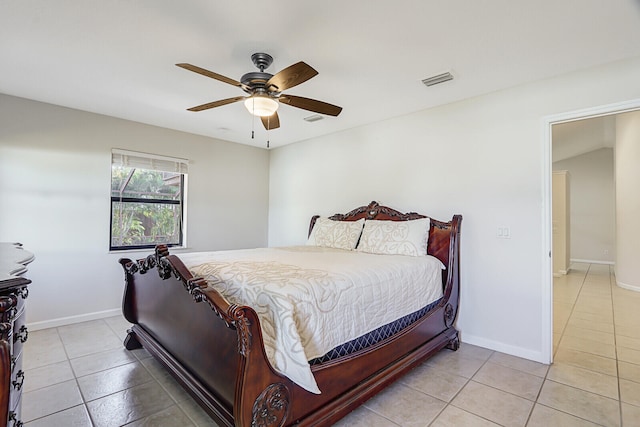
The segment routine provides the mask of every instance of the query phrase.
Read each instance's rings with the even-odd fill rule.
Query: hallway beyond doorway
[[[619,399],[622,411],[636,410],[640,403],[640,293],[620,288],[615,283],[615,277],[612,266],[599,264],[572,263],[569,274],[554,278],[554,337],[553,342],[554,362],[547,377],[556,377],[558,382],[610,399]]]

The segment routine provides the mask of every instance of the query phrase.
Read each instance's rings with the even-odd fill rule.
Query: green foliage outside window
[[[111,196],[112,213],[111,218],[111,249],[118,249],[148,247],[152,247],[158,244],[178,245],[182,243],[182,198],[183,180],[181,174],[118,166],[113,165],[112,169]]]

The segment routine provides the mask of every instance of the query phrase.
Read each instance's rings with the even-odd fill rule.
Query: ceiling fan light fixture
[[[255,116],[264,117],[270,116],[274,114],[277,110],[279,105],[277,101],[267,95],[258,94],[247,98],[244,103],[248,111]]]

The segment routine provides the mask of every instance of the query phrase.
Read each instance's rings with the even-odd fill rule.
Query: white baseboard
[[[559,270],[558,272],[554,272],[553,275],[555,277],[561,277],[568,274],[570,270],[570,268],[566,270]]]
[[[534,361],[545,364],[549,364],[551,362],[545,359],[540,351],[535,351],[519,347],[513,346],[464,333],[461,333],[462,342],[478,346],[492,350]]]
[[[611,265],[615,265],[615,262],[613,261],[593,260],[583,259],[570,259],[570,262],[594,264]]]
[[[622,282],[618,281],[616,281],[617,286],[621,287],[621,288],[637,292],[640,292],[640,287],[633,285],[626,284]]]
[[[121,315],[121,309],[112,309],[103,311],[72,316],[30,323],[27,324],[29,331],[33,331],[79,323],[94,320]]]

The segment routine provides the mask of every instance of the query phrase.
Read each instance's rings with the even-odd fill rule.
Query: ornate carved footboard
[[[154,254],[140,260],[120,259],[126,278],[122,313],[133,325],[125,341],[126,349],[133,349],[142,346],[158,359],[219,424],[229,426],[331,425],[420,362],[444,347],[458,349],[458,333],[453,325],[458,310],[459,292],[459,241],[461,216],[457,215],[449,222],[431,221],[428,252],[441,260],[447,269],[443,276],[444,296],[438,304],[419,320],[392,336],[360,351],[311,367],[322,394],[312,394],[273,370],[266,356],[258,316],[252,308],[230,304],[216,291],[207,287],[204,280],[192,276],[177,256],[170,255],[165,245],[157,247]],[[424,217],[414,213],[404,214],[373,202],[343,215],[336,215],[331,219],[349,221],[361,218],[400,221]],[[317,217],[311,220],[311,229]]]

